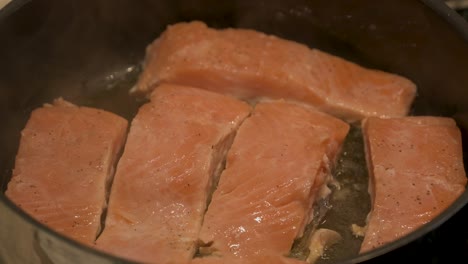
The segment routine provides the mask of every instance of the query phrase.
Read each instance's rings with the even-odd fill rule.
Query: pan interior
[[[421,2],[415,1],[393,0],[380,1],[362,0],[347,2],[336,0],[255,1],[239,0],[235,1],[191,0],[157,1],[145,0],[140,1],[122,0],[110,2],[104,0],[67,2],[55,0],[40,1],[31,1],[9,17],[0,19],[0,77],[0,118],[2,125],[0,132],[0,185],[3,193],[10,178],[20,133],[33,109],[60,96],[76,104],[99,107],[131,119],[142,102],[130,97],[127,92],[134,83],[140,71],[146,45],[159,35],[167,25],[181,21],[202,20],[212,27],[237,27],[254,29],[303,43],[369,67],[376,68],[402,75],[414,81],[418,86],[418,95],[411,113],[417,115],[453,116],[462,130],[463,142],[467,142],[468,116],[468,90],[464,86],[468,81],[467,69],[468,53],[465,40],[446,22]]]

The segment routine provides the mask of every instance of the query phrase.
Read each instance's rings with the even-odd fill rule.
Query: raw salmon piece
[[[193,86],[218,92],[231,94],[243,99],[254,100],[263,97],[300,101],[312,105],[321,110],[349,121],[359,120],[366,116],[395,117],[406,115],[415,95],[416,87],[411,81],[400,76],[375,70],[367,69],[345,60],[301,44],[251,30],[237,29],[216,30],[209,28],[201,22],[179,23],[168,27],[164,33],[147,48],[144,69],[137,84],[131,91],[147,95],[157,84],[166,82]]]
[[[47,105],[33,111],[30,118],[21,134],[21,139],[12,178],[8,185],[6,196],[35,219],[62,234],[76,240],[89,245],[93,244],[100,229],[100,223],[101,213],[106,206],[106,189],[113,176],[114,168],[119,152],[125,141],[127,121],[117,115],[101,110],[84,107],[78,107],[61,99],[56,99],[52,105]]]
[[[407,234],[430,221],[445,209],[464,191],[467,180],[463,166],[461,137],[460,132],[453,120],[449,118],[433,117],[409,117],[389,119],[369,118],[363,122],[363,128],[370,179],[369,186],[373,207],[368,217],[367,230],[361,248],[361,252],[365,252],[395,240]]]
[[[204,90],[174,85],[162,85],[155,90],[151,97],[151,102],[143,105],[132,122],[125,150],[118,166],[109,201],[109,207],[104,231],[97,241],[97,247],[118,256],[146,263],[188,263],[195,253],[195,248],[209,193],[222,168],[225,155],[231,144],[238,126],[250,113],[250,105],[233,98]]]
[[[313,201],[331,178],[329,167],[334,160],[349,129],[348,125],[340,120],[307,107],[281,101],[258,103],[252,115],[243,123],[228,154],[226,167],[221,176],[218,187],[208,208],[200,234],[200,240],[205,244],[200,249],[201,254],[226,257],[249,258],[256,256],[287,256],[295,239],[302,236],[305,226],[311,221]]]

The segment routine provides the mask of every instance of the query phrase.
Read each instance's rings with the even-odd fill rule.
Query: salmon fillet
[[[124,143],[126,134],[127,124],[126,120],[114,114],[101,110],[84,107],[78,107],[61,99],[56,99],[52,105],[46,105],[33,111],[22,133],[12,178],[9,183],[5,194],[12,201],[35,219],[62,234],[83,243],[90,245],[95,241],[97,234],[100,230],[101,213],[106,206],[106,188],[113,176],[114,167],[120,150]]]
[[[188,263],[195,253],[197,240],[210,191],[223,166],[224,157],[231,144],[238,126],[250,113],[250,106],[234,98],[194,88],[172,85],[160,85],[151,96],[151,102],[142,106],[132,122],[125,150],[118,166],[109,201],[109,207],[104,231],[97,241],[97,247],[110,253],[129,259],[146,263]]]
[[[227,157],[227,163],[207,211],[199,238],[205,245],[199,249],[201,254],[225,257],[229,258],[233,257],[246,259],[258,256],[271,256],[276,257],[288,255],[295,238],[300,237],[312,217],[312,206],[315,199],[331,177],[329,169],[350,127],[342,121],[307,107],[281,101],[258,103],[252,115],[241,126]]]
[[[368,217],[367,228],[360,252],[365,252],[395,240],[407,234],[430,221],[448,207],[464,191],[467,180],[462,159],[462,148],[460,131],[452,119],[439,117],[408,117],[389,119],[369,118],[363,122],[363,130],[370,180],[369,187],[372,203],[372,210]]]
[[[301,44],[251,30],[237,29],[216,30],[209,28],[202,22],[172,24],[157,40],[147,47],[144,70],[132,92],[147,95],[156,85],[167,82],[192,86],[233,95],[243,99],[254,100],[262,97],[293,100],[309,104],[321,110],[349,121],[359,120],[366,116],[397,117],[406,115],[415,96],[416,86],[406,78],[376,70],[367,69],[345,60]]]
[[[306,260],[308,263],[313,264],[317,262],[324,254],[327,249],[342,240],[342,236],[335,231],[328,229],[324,228],[320,228],[313,233],[309,243],[309,254]]]

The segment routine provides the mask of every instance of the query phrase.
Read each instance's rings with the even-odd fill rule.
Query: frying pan
[[[10,177],[21,131],[33,109],[60,96],[77,104],[95,106],[114,112],[130,119],[134,114],[140,103],[126,93],[136,80],[146,45],[159,35],[167,25],[181,21],[203,20],[213,27],[235,27],[250,28],[294,40],[348,59],[363,65],[403,75],[418,84],[418,95],[411,114],[454,117],[462,131],[463,142],[468,142],[468,25],[439,0],[355,0],[351,1],[331,0],[259,0],[255,1],[177,0],[166,1],[150,0],[94,0],[86,1],[36,0],[30,1],[14,0],[0,11],[0,172],[0,263],[129,263],[124,260],[95,251],[59,235],[26,215],[3,195]],[[381,262],[391,252],[425,236],[448,220],[468,203],[468,190],[456,202],[433,221],[405,237],[365,254],[338,259],[336,263]],[[463,145],[466,158],[468,146]]]

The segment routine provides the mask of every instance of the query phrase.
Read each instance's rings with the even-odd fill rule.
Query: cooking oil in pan
[[[365,225],[366,218],[371,206],[370,199],[368,192],[368,173],[365,158],[364,146],[361,129],[353,125],[345,141],[342,152],[338,160],[333,174],[340,185],[340,189],[335,190],[331,195],[329,203],[332,207],[327,212],[323,220],[317,228],[327,228],[336,231],[342,236],[342,240],[327,250],[322,258],[317,263],[319,264],[332,263],[342,259],[346,259],[358,255],[362,239],[354,235],[351,230],[351,225],[354,224],[361,226]]]
[[[353,125],[344,143],[343,148],[332,174],[338,182],[339,187],[332,187],[333,192],[327,200],[319,202],[315,209],[315,217],[311,224],[307,226],[303,237],[295,241],[290,256],[298,259],[305,260],[309,253],[309,240],[312,232],[320,228],[325,228],[333,230],[339,233],[342,238],[338,243],[328,248],[325,253],[316,263],[321,264],[333,263],[340,260],[356,256],[359,252],[360,246],[362,242],[362,238],[356,237],[351,230],[351,225],[356,224],[360,226],[364,226],[367,215],[370,210],[370,198],[367,191],[368,185],[368,174],[365,159],[364,147],[361,129],[357,126]]]
[[[136,113],[138,109],[144,102],[141,98],[136,98],[130,95],[129,96],[129,91],[136,82],[141,70],[140,65],[130,65],[120,69],[99,77],[84,81],[82,84],[82,97],[76,99],[80,102],[75,102],[75,103],[107,110],[123,117],[129,120],[131,120]]]

